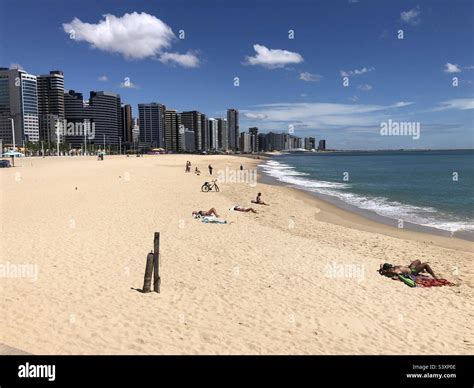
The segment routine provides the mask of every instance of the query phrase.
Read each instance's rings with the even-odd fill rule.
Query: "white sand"
[[[37,282],[26,278],[1,278],[0,343],[35,354],[474,354],[474,337],[472,329],[474,284],[473,243],[393,228],[368,221],[288,188],[262,184],[252,187],[244,184],[222,183],[220,193],[200,193],[200,185],[209,178],[206,166],[211,162],[215,169],[251,167],[253,161],[239,157],[170,155],[143,157],[108,157],[102,162],[89,158],[33,158],[17,160],[17,168],[0,170],[1,265],[32,264],[39,269]],[[400,282],[381,277],[376,271],[381,262],[406,264],[415,259],[429,262],[437,273],[455,283],[455,287],[411,289]],[[142,294],[131,288],[142,288],[146,255],[152,248],[154,231],[161,232],[161,293]],[[213,206],[230,225],[206,225],[191,217],[192,210],[207,210]],[[259,214],[246,214],[227,211],[234,204],[257,207]],[[188,159],[200,167],[203,175],[184,174],[184,163]],[[249,204],[259,190],[270,207]]]

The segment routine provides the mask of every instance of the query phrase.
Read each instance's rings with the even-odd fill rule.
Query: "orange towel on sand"
[[[418,275],[415,280],[418,287],[432,287],[449,286],[453,286],[454,284],[445,279],[436,279]]]

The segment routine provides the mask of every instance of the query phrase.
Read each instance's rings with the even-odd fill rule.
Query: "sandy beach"
[[[472,329],[474,318],[474,244],[468,241],[394,228],[370,221],[288,187],[265,184],[235,183],[229,176],[242,165],[251,172],[261,160],[232,156],[161,155],[143,157],[107,156],[103,162],[93,157],[17,158],[15,168],[0,170],[1,264],[10,271],[1,278],[0,344],[34,354],[466,354],[474,354],[474,335]],[[454,287],[414,288],[378,275],[379,263],[407,264],[416,259],[429,262],[436,273],[454,283]],[[161,293],[142,294],[136,290],[142,287],[147,252],[153,249],[153,232],[161,233]],[[221,192],[201,193],[200,186],[210,178],[207,167],[211,162],[215,176],[226,171],[227,181],[219,183]],[[191,211],[215,208],[226,224],[205,224],[192,218]],[[256,207],[258,214],[233,212],[228,209],[235,204]],[[183,172],[186,159],[200,167],[201,176]],[[32,269],[19,279],[11,274],[20,264]],[[258,191],[271,206],[251,205]]]

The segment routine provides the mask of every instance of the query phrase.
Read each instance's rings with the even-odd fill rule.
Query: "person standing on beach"
[[[240,168],[241,172],[243,169],[243,165],[241,163]]]
[[[213,167],[209,164],[208,168],[209,170],[210,175],[212,175],[212,173]]]

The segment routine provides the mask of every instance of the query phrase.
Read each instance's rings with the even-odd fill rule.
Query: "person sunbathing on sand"
[[[251,208],[245,208],[238,205],[236,205],[229,210],[232,210],[242,212],[248,212],[257,213],[257,211],[255,209]]]
[[[215,208],[211,208],[210,210],[206,211],[201,210],[199,211],[193,211],[192,213],[193,217],[198,215],[203,217],[207,217],[212,216],[219,217],[219,215],[217,213]]]
[[[438,279],[434,273],[428,263],[423,263],[419,260],[415,260],[407,266],[397,265],[399,266],[393,266],[392,264],[386,263],[380,265],[379,273],[382,275],[388,276],[390,277],[398,275],[417,275],[426,271],[435,279]]]
[[[251,202],[257,204],[269,206],[270,205],[262,201],[261,197],[261,193],[259,192],[256,198],[256,200],[252,200]]]

